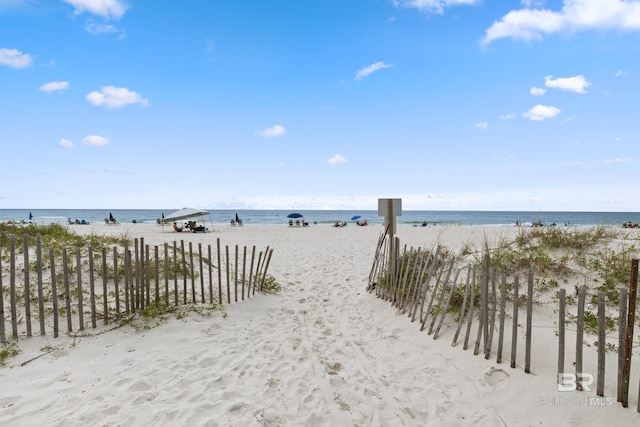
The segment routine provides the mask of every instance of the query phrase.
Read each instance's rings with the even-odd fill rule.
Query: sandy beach
[[[564,426],[639,425],[640,414],[636,411],[640,373],[638,354],[633,358],[629,409],[616,402],[615,353],[607,354],[607,382],[604,399],[596,396],[596,391],[558,392],[555,367],[557,344],[554,306],[544,307],[534,319],[534,346],[531,375],[524,372],[521,354],[516,368],[450,344],[455,325],[448,321],[437,341],[366,288],[381,226],[334,228],[327,224],[293,229],[284,225],[260,225],[239,227],[217,224],[211,233],[174,233],[170,228],[147,224],[124,224],[117,226],[93,225],[71,227],[80,234],[109,234],[142,237],[151,245],[182,240],[212,244],[217,237],[226,245],[270,246],[274,251],[269,271],[284,288],[279,294],[267,294],[224,306],[224,310],[202,315],[191,313],[186,318],[173,318],[148,330],[124,326],[76,337],[37,336],[19,341],[21,353],[0,369],[0,426],[341,426]],[[440,243],[452,249],[515,236],[517,227],[403,227],[396,232],[403,245],[431,248]],[[595,350],[589,345],[584,367],[595,370]],[[566,359],[569,366],[574,359],[570,343]]]

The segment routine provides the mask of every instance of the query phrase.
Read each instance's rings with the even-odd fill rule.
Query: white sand
[[[151,245],[182,238],[186,241],[212,243],[220,236],[223,245],[272,246],[274,252],[269,271],[285,288],[280,295],[263,295],[227,306],[209,316],[192,315],[145,331],[124,327],[80,338],[39,336],[19,341],[22,353],[0,369],[0,426],[218,426],[457,426],[461,425],[502,426],[639,425],[640,416],[637,412],[639,356],[635,355],[628,409],[615,402],[615,354],[608,354],[606,398],[613,403],[599,406],[587,403],[596,396],[594,383],[591,392],[558,392],[555,376],[557,341],[554,332],[556,321],[553,306],[536,313],[531,375],[524,372],[524,345],[518,348],[518,368],[509,368],[508,360],[498,365],[493,357],[474,356],[472,348],[451,347],[452,325],[446,325],[437,341],[385,302],[365,290],[381,226],[334,228],[328,225],[312,225],[308,228],[246,225],[239,229],[220,224],[212,234],[177,234],[155,225],[133,224],[111,227],[102,225],[74,226],[80,233],[128,233],[132,237],[142,237]],[[456,249],[464,244],[511,235],[516,227],[399,227],[398,234],[404,244],[431,248],[438,242]],[[586,347],[585,368],[595,374],[594,347]],[[566,365],[572,364],[575,345],[568,335]]]

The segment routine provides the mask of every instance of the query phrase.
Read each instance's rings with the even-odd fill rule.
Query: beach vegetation
[[[599,326],[599,320],[598,315],[589,310],[584,310],[584,328],[585,332],[593,334],[597,334]],[[618,322],[618,318],[616,316],[615,318],[607,315],[605,318],[605,330],[610,331],[614,330]]]
[[[7,341],[4,343],[0,344],[0,366],[5,366],[8,359],[10,359],[18,355],[21,351],[17,345],[17,339],[12,339]]]
[[[275,277],[267,274],[264,278],[264,280],[262,283],[262,292],[269,293],[276,293],[281,292],[282,288],[281,284],[277,281]]]
[[[131,315],[121,317],[121,324],[128,324],[136,330],[148,330],[166,323],[172,316],[176,319],[183,319],[187,317],[189,313],[196,313],[202,316],[208,316],[217,311],[223,311],[223,318],[226,317],[224,313],[224,307],[216,303],[204,304],[199,304],[176,306],[163,300],[151,302],[136,313]]]
[[[95,234],[91,234],[83,236],[78,235],[72,230],[58,224],[39,225],[33,224],[14,224],[0,223],[0,246],[4,256],[9,249],[11,236],[15,237],[15,247],[16,253],[23,253],[24,246],[22,242],[23,236],[27,236],[29,246],[36,246],[37,236],[40,236],[41,246],[53,249],[55,254],[59,254],[62,248],[71,248],[92,246],[93,247],[99,247],[116,244],[120,243],[123,237],[117,237]]]
[[[510,279],[506,284],[506,301],[514,301],[514,277],[520,276],[518,306],[524,305],[527,301],[526,289],[529,273],[534,275],[533,292],[534,303],[541,304],[559,300],[560,288],[570,289],[565,300],[568,305],[576,305],[579,286],[587,286],[588,300],[597,301],[597,292],[604,292],[608,305],[617,307],[621,289],[630,286],[632,260],[640,253],[636,245],[638,234],[606,226],[589,227],[540,227],[520,228],[514,237],[499,236],[492,239],[485,234],[477,244],[470,240],[462,243],[457,254],[443,246],[438,246],[441,255],[437,261],[437,269],[442,269],[454,256],[458,267],[470,262],[479,267],[475,269],[475,290],[467,294],[467,307],[474,301],[479,302],[482,276],[482,266],[485,255],[489,254],[489,267],[495,278],[505,273]],[[421,265],[420,255],[427,258],[433,251],[405,250],[398,259],[397,265],[404,269],[397,273],[396,281],[402,281],[404,277],[414,277]],[[459,318],[465,294],[465,286],[461,278],[453,294],[448,312]],[[391,286],[393,278],[389,266],[385,265],[384,269],[378,274],[376,286],[381,289]],[[586,332],[597,331],[597,316],[586,318]],[[401,284],[394,291],[393,297],[405,298],[404,292],[412,291]],[[437,313],[444,309],[437,306],[441,290],[434,299],[435,306],[431,307],[431,313]],[[607,316],[607,329],[611,328],[616,319]],[[490,304],[496,304],[500,301],[492,301],[493,296],[491,291],[489,297]],[[425,279],[428,270],[423,268],[421,280]]]

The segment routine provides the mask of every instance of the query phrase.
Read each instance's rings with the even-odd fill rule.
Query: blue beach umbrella
[[[299,213],[289,213],[291,214],[287,215],[287,218],[301,218],[304,216]]]
[[[354,220],[360,219],[361,217],[360,215],[356,215],[351,218],[352,222]]]

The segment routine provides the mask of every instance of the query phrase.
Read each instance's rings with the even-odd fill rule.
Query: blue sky
[[[640,88],[640,1],[624,0],[249,0],[224,0],[173,2],[141,0],[0,0],[0,142],[3,161],[0,170],[0,208],[179,208],[185,206],[212,209],[377,209],[377,198],[402,197],[403,209],[438,210],[517,210],[640,211],[638,132]]]

